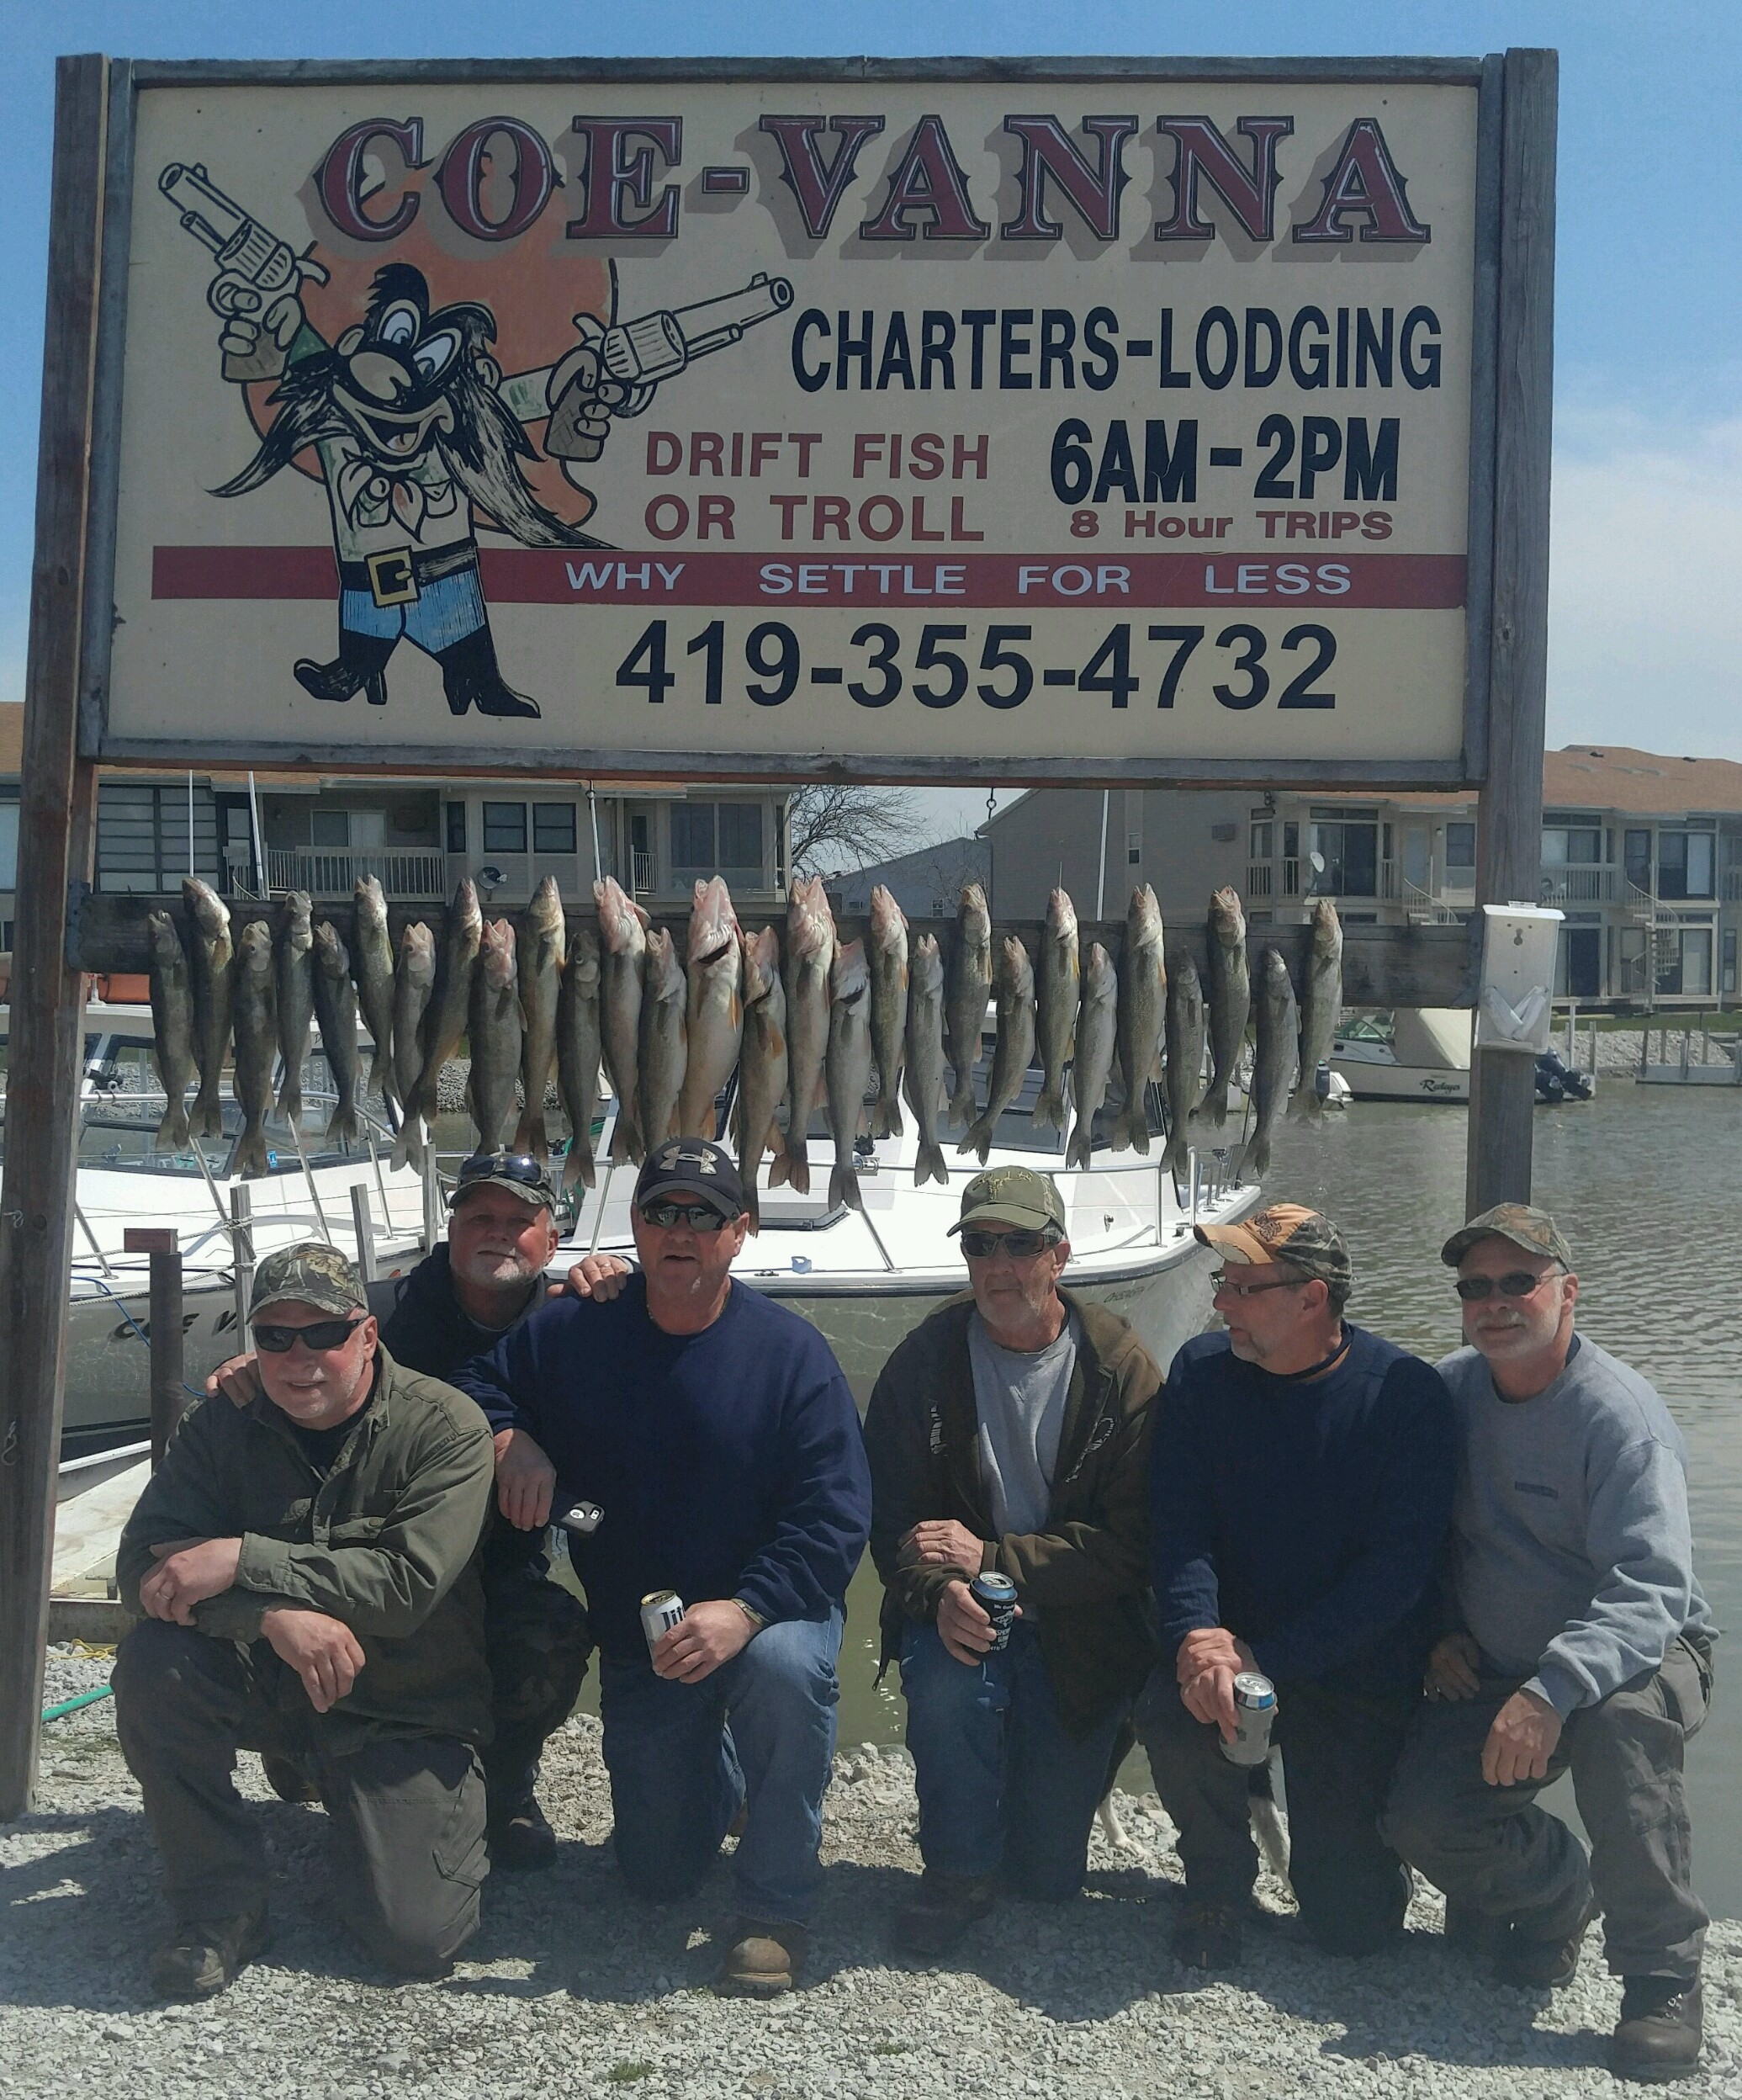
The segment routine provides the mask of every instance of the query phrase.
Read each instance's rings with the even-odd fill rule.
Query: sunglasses
[[[1509,1272],[1496,1278],[1482,1275],[1459,1278],[1453,1286],[1459,1298],[1466,1302],[1485,1302],[1496,1295],[1506,1299],[1522,1299],[1529,1297],[1543,1283],[1565,1272],[1558,1268],[1537,1275],[1524,1271]]]
[[[337,1318],[298,1326],[257,1323],[252,1329],[256,1349],[273,1354],[289,1353],[299,1339],[310,1352],[318,1353],[341,1349],[368,1316],[362,1315],[349,1319]]]
[[[641,1206],[640,1213],[644,1221],[657,1228],[669,1230],[683,1224],[699,1234],[715,1234],[731,1222],[712,1206],[658,1202]]]
[[[456,1191],[481,1180],[506,1180],[544,1193],[548,1190],[548,1171],[542,1162],[527,1154],[476,1153],[463,1161],[457,1172]]]
[[[1310,1279],[1304,1278],[1247,1283],[1231,1281],[1225,1270],[1213,1272],[1210,1279],[1214,1295],[1223,1296],[1242,1300],[1268,1291],[1302,1287]]]
[[[964,1254],[977,1259],[991,1258],[1003,1250],[1014,1259],[1027,1259],[1058,1244],[1057,1235],[1043,1229],[1014,1229],[1002,1233],[965,1229],[959,1237]]]

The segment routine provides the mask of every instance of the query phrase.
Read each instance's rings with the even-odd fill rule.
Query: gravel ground
[[[632,1902],[614,1874],[597,1722],[578,1716],[550,1744],[542,1793],[564,1844],[553,1872],[488,1885],[484,1929],[448,1981],[390,1986],[317,1918],[322,1814],[271,1799],[254,1757],[241,1758],[242,1790],[260,1800],[275,1872],[275,1945],[218,2001],[165,2007],[149,1995],[146,1956],[163,1922],[151,1851],[106,1700],[46,1726],[39,1810],[0,1833],[6,1906],[0,1935],[0,2092],[238,2096],[339,2100],[414,2094],[467,2100],[633,2087],[649,2100],[798,2096],[1113,2096],[1450,2095],[1497,2100],[1623,2092],[1601,2061],[1619,1995],[1591,1944],[1576,1986],[1557,1996],[1496,1989],[1442,1949],[1438,1899],[1418,1896],[1406,1951],[1366,1965],[1336,1963],[1304,1944],[1279,1883],[1260,1885],[1273,1922],[1252,1929],[1237,1981],[1193,1984],[1164,1951],[1180,1880],[1169,1827],[1153,1796],[1115,1798],[1129,1843],[1115,1848],[1097,1828],[1087,1896],[1061,1910],[1010,1902],[944,1969],[927,1972],[888,1959],[886,1919],[917,1863],[911,1769],[901,1752],[850,1749],[839,1758],[824,1839],[830,1870],[807,1988],[769,2006],[713,1997],[711,1934],[730,1916],[728,1877],[718,1873],[692,1903],[654,1910]],[[1742,1924],[1715,1927],[1707,1965],[1707,2071],[1681,2091],[1742,2096]],[[56,1651],[49,1658],[47,1702],[105,1681],[109,1662]]]

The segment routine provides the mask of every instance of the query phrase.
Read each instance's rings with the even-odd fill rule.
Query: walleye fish
[[[469,1029],[471,1063],[466,1097],[482,1152],[494,1152],[504,1144],[514,1114],[516,1080],[522,1067],[525,1028],[518,981],[515,928],[509,920],[500,920],[484,925],[477,962],[472,978]]]
[[[1242,1049],[1250,1006],[1250,988],[1245,919],[1237,893],[1230,886],[1214,892],[1209,906],[1207,1007],[1213,1066],[1211,1083],[1196,1114],[1219,1130],[1226,1120],[1229,1093]]]
[[[993,984],[998,1037],[985,1109],[958,1144],[958,1153],[976,1151],[982,1165],[987,1160],[998,1116],[1019,1095],[1032,1058],[1035,1037],[1034,976],[1031,962],[1024,943],[1008,936],[1003,941]]]
[[[829,1202],[830,1209],[841,1203],[864,1211],[856,1168],[855,1144],[869,1081],[872,1053],[870,1020],[870,977],[863,941],[856,940],[838,949],[831,974],[831,1001],[826,1062],[829,1111],[835,1143],[835,1164],[830,1176]]]
[[[1297,1062],[1299,1026],[1295,998],[1286,964],[1276,948],[1266,948],[1260,956],[1258,970],[1253,1095],[1256,1114],[1256,1127],[1239,1162],[1237,1181],[1257,1180],[1268,1169],[1271,1134],[1283,1114]]]
[[[647,1153],[638,1116],[638,1037],[643,996],[648,915],[611,877],[595,881],[594,892],[601,945],[601,1027],[604,1063],[617,1106],[611,1158],[640,1164]]]
[[[761,1159],[770,1141],[779,1144],[776,1111],[786,1094],[789,1072],[785,994],[781,975],[779,939],[773,927],[766,927],[757,936],[744,941],[744,1008],[739,1073],[737,1147],[751,1233],[760,1232],[757,1181]]]
[[[521,1071],[523,1109],[514,1142],[517,1152],[542,1159],[549,1157],[544,1105],[557,1054],[557,1015],[567,939],[564,909],[555,878],[547,875],[540,883],[520,922],[516,938],[520,1002],[524,1021]]]
[[[908,934],[907,920],[891,892],[881,883],[871,891],[867,958],[871,983],[871,1025],[874,1057],[878,1076],[878,1095],[871,1111],[870,1129],[874,1138],[901,1135],[903,1128],[899,1106],[899,1084],[905,1052],[905,1036],[908,998]]]
[[[1119,985],[1115,969],[1104,946],[1092,942],[1082,968],[1082,1001],[1077,1023],[1072,1071],[1074,1121],[1067,1154],[1067,1166],[1085,1168],[1090,1165],[1093,1122],[1104,1100],[1115,1051]]]
[[[395,973],[392,1046],[396,1091],[402,1106],[400,1124],[392,1156],[396,1168],[408,1163],[421,1169],[426,1128],[416,1106],[422,1067],[421,1037],[425,1016],[434,987],[437,971],[435,937],[428,925],[421,921],[406,926],[402,932]]]
[[[1312,915],[1312,936],[1304,989],[1299,1082],[1289,1108],[1291,1117],[1317,1122],[1323,1115],[1325,1106],[1316,1089],[1318,1067],[1328,1060],[1342,1016],[1342,931],[1334,904],[1326,897],[1315,900]]]
[[[148,913],[150,995],[153,1022],[153,1058],[167,1097],[167,1107],[157,1129],[156,1143],[158,1150],[180,1151],[189,1144],[190,1134],[186,1101],[187,1089],[196,1075],[193,1047],[194,1011],[188,961],[172,919],[167,911]]]
[[[307,892],[292,891],[286,900],[286,919],[279,937],[276,962],[278,1040],[283,1068],[275,1111],[281,1119],[299,1123],[302,1109],[302,1073],[309,1049],[314,1013],[314,941],[311,899]]]
[[[447,914],[440,955],[437,986],[425,1012],[423,1055],[416,1106],[427,1128],[437,1116],[440,1075],[447,1062],[455,1055],[467,1027],[472,984],[482,937],[483,922],[475,887],[469,877],[461,880]]]
[[[950,1173],[936,1135],[936,1122],[944,1101],[944,968],[937,936],[923,932],[914,941],[910,954],[908,996],[903,1090],[914,1119],[919,1141],[914,1174],[916,1187],[933,1179],[948,1187]]]
[[[581,928],[569,941],[562,973],[556,1019],[556,1050],[559,1092],[570,1130],[562,1185],[569,1189],[579,1180],[590,1189],[596,1185],[591,1126],[599,1100],[601,1058],[601,964],[598,937],[591,929]]]
[[[235,958],[229,909],[206,883],[196,878],[183,878],[183,894],[190,923],[189,969],[194,1017],[193,1047],[200,1083],[190,1117],[192,1135],[199,1138],[222,1136],[221,1077],[231,1035]]]
[[[723,878],[696,882],[687,943],[686,1065],[679,1105],[679,1130],[684,1134],[713,1138],[715,1101],[738,1063],[744,1023],[744,955],[741,931]]]
[[[992,981],[992,927],[983,892],[979,884],[970,883],[961,892],[956,922],[956,936],[948,964],[945,1015],[948,1050],[954,1082],[950,1104],[951,1118],[966,1127],[977,1116],[972,1074],[981,1053],[982,1038]]]
[[[386,904],[379,879],[369,875],[355,884],[352,962],[360,1008],[373,1045],[368,1090],[379,1093],[391,1111],[400,1108],[393,1058],[394,957],[389,929]]]
[[[248,921],[241,930],[237,956],[234,1006],[235,1059],[232,1079],[233,1095],[245,1118],[236,1158],[244,1178],[260,1178],[270,1171],[264,1120],[273,1101],[272,1081],[279,1047],[276,992],[276,971],[270,925],[263,920]]]
[[[323,1050],[335,1083],[337,1100],[326,1133],[328,1143],[356,1143],[360,1134],[356,1107],[362,1079],[357,1038],[357,1005],[347,950],[331,921],[324,920],[315,928],[314,953],[314,1000]]]
[[[1080,994],[1079,939],[1077,920],[1070,896],[1062,888],[1054,888],[1050,895],[1035,978],[1038,1005],[1037,1030],[1045,1081],[1033,1108],[1032,1119],[1035,1129],[1052,1128],[1062,1134],[1066,1127],[1065,1073],[1072,1057]]]
[[[670,933],[655,927],[646,935],[645,966],[638,1050],[638,1116],[641,1135],[649,1149],[671,1136],[685,1134],[677,1128],[677,1115],[687,1065],[686,984]]]
[[[1118,1049],[1125,1090],[1125,1106],[1111,1139],[1115,1149],[1130,1148],[1146,1156],[1150,1148],[1145,1101],[1147,1084],[1153,1076],[1165,1020],[1166,973],[1163,927],[1153,888],[1145,883],[1133,891],[1127,916],[1125,939],[1120,965],[1117,1018]]]
[[[1206,1037],[1206,1009],[1195,962],[1187,952],[1178,952],[1169,970],[1166,1001],[1166,1092],[1168,1109],[1169,1138],[1160,1164],[1176,1173],[1185,1167],[1190,1146],[1188,1123],[1199,1096]]]
[[[813,1111],[822,1094],[830,1025],[831,974],[838,945],[835,925],[821,879],[793,878],[790,893],[784,978],[789,1054],[788,1117],[784,1148],[770,1169],[770,1185],[788,1182],[800,1194],[808,1193],[810,1185],[807,1132]]]

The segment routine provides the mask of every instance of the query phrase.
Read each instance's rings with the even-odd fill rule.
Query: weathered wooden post
[[[1512,50],[1503,61],[1498,276],[1495,306],[1496,390],[1486,769],[1478,802],[1477,928],[1482,904],[1538,901],[1545,725],[1553,342],[1557,53],[1545,50]],[[1473,1053],[1467,1155],[1466,1214],[1473,1216],[1500,1201],[1531,1199],[1534,1092],[1533,1059],[1507,1050],[1480,1049]]]
[[[124,1250],[149,1255],[150,1434],[153,1468],[159,1465],[188,1397],[184,1382],[183,1268],[177,1230],[167,1228],[126,1228],[124,1232]]]
[[[0,1191],[0,1821],[27,1810],[34,1781],[47,1621],[71,1244],[82,1001],[82,978],[68,948],[71,892],[90,875],[95,768],[79,756],[78,729],[98,304],[100,294],[109,66],[100,56],[58,60],[49,271],[20,801],[5,1154]]]

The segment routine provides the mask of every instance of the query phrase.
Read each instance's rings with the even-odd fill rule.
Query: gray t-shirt
[[[1066,1401],[1081,1338],[1075,1314],[1069,1315],[1056,1340],[1037,1352],[1009,1351],[995,1342],[977,1310],[968,1319],[968,1339],[978,1422],[978,1454],[990,1498],[993,1524],[998,1535],[1029,1535],[1042,1530],[1050,1508],[1052,1478],[1062,1429]]]
[[[1711,1614],[1693,1573],[1683,1440],[1663,1401],[1646,1379],[1586,1338],[1579,1338],[1565,1371],[1543,1392],[1516,1404],[1499,1397],[1486,1362],[1473,1347],[1458,1350],[1438,1366],[1452,1394],[1460,1427],[1461,1450],[1453,1514],[1454,1583],[1462,1620],[1486,1655],[1508,1673],[1520,1674],[1563,1716],[1602,1700],[1633,1677],[1658,1666],[1682,1631],[1716,1637]]]

